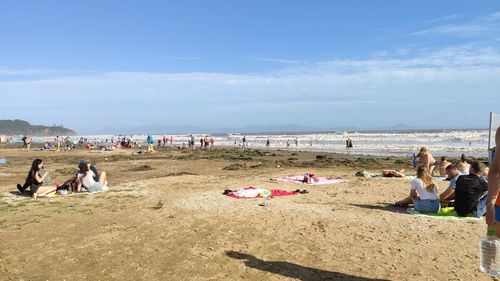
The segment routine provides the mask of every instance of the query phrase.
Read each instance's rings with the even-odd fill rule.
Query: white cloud
[[[479,17],[475,19],[468,22],[453,24],[449,24],[439,25],[429,28],[421,30],[415,31],[408,34],[411,36],[422,36],[431,35],[436,36],[443,35],[466,36],[482,36],[486,34],[493,33],[499,34],[500,30],[500,12],[496,12],[486,16]],[[435,23],[440,21],[429,21],[429,23]]]
[[[448,21],[463,17],[465,15],[461,14],[451,14],[453,15],[449,15],[432,19],[420,22],[417,24],[428,24],[441,22]]]
[[[306,60],[301,60],[287,59],[279,58],[259,57],[249,57],[249,59],[265,62],[269,62],[274,63],[289,65],[300,64],[306,64],[310,62]]]

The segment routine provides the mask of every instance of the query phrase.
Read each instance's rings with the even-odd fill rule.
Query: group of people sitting
[[[481,217],[486,213],[487,193],[488,188],[487,177],[488,169],[484,163],[478,162],[467,163],[463,155],[459,164],[448,163],[444,169],[446,180],[449,180],[449,186],[443,193],[439,194],[436,186],[433,181],[432,171],[428,169],[438,166],[436,162],[428,161],[433,156],[426,157],[427,162],[417,167],[417,177],[411,181],[410,195],[394,204],[401,207],[408,207],[413,204],[415,210],[421,212],[438,212],[441,207],[454,207],[454,209],[459,216],[466,216]],[[425,149],[423,153],[428,153]]]
[[[51,194],[56,192],[66,196],[69,193],[76,193],[84,191],[89,192],[108,191],[106,172],[103,171],[99,174],[94,165],[90,165],[84,161],[80,161],[78,165],[79,170],[77,174],[71,177],[62,184],[53,183],[49,173],[45,169],[43,160],[39,159],[35,159],[32,164],[25,181],[24,185],[17,184],[17,189],[22,194],[29,193],[34,198]]]

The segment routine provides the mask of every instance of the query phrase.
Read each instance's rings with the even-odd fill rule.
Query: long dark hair
[[[39,165],[44,161],[40,159],[35,159],[32,164],[31,168],[27,176],[26,181],[32,181],[34,178],[35,180],[35,174],[40,170]]]
[[[86,175],[89,170],[88,166],[86,162],[81,161],[79,164],[80,173],[83,173],[81,174]]]

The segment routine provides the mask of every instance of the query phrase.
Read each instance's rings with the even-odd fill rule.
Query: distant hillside
[[[57,135],[64,136],[73,136],[77,134],[75,131],[65,128],[62,126],[52,126],[32,125],[26,121],[15,119],[17,120],[0,120],[0,134],[9,135],[19,135],[42,136],[53,136]]]

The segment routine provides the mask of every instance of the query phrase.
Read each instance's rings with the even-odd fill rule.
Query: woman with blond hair
[[[426,147],[422,147],[418,155],[419,159],[417,167],[422,167],[426,168],[426,169],[431,176],[432,176],[437,165],[437,163],[435,159]]]
[[[416,211],[423,212],[438,212],[440,209],[440,204],[438,191],[436,185],[432,182],[432,178],[427,171],[425,167],[419,167],[417,170],[417,177],[411,181],[411,186],[410,193],[409,197],[395,203],[396,206],[404,207],[408,207],[409,204],[413,203]]]

